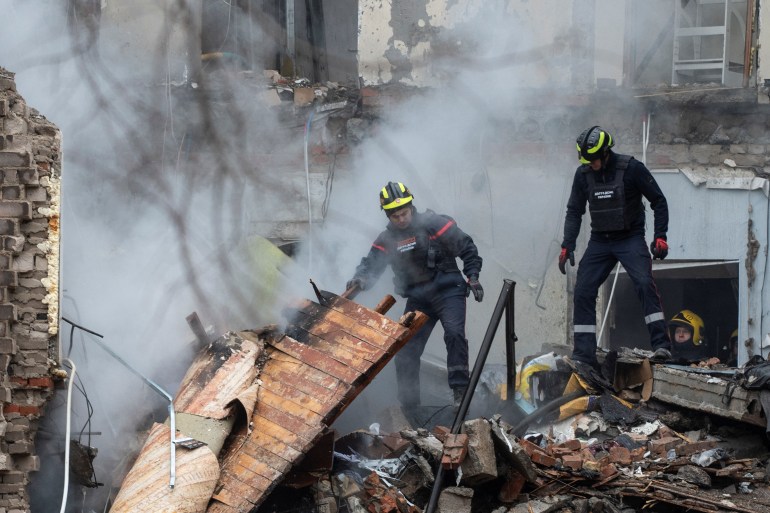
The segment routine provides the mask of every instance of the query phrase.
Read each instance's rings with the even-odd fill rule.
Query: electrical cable
[[[62,499],[60,513],[65,513],[67,502],[69,482],[69,474],[70,444],[71,428],[70,424],[71,418],[71,406],[72,390],[74,381],[74,377],[76,374],[76,365],[68,358],[66,358],[62,361],[70,365],[71,371],[67,392],[66,411],[65,446],[64,477]]]

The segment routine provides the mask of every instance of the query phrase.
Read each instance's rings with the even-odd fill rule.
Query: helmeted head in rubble
[[[681,344],[690,343],[696,346],[699,346],[704,343],[704,337],[705,325],[701,317],[690,310],[686,309],[676,314],[669,322],[669,328],[671,332],[671,339],[676,344]]]
[[[614,145],[614,140],[610,133],[598,126],[594,126],[583,131],[577,138],[576,143],[579,161],[583,164],[589,165],[593,170],[598,171],[606,161],[606,158],[609,154],[610,150]]]
[[[402,182],[388,182],[380,191],[379,195],[381,208],[393,224],[398,228],[403,229],[409,226],[412,220],[412,215],[414,211],[413,196],[409,189]]]

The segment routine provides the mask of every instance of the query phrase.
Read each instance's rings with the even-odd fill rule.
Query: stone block
[[[13,467],[17,470],[28,472],[32,472],[39,471],[40,465],[39,456],[35,455],[25,455],[21,456],[15,456],[12,458],[13,462]]]
[[[489,423],[486,419],[481,418],[463,422],[462,432],[468,435],[468,454],[461,466],[463,478],[461,483],[474,486],[497,478],[497,472],[496,457]]]
[[[474,492],[472,488],[458,487],[448,487],[441,491],[439,498],[437,508],[438,513],[471,513],[471,504]]]
[[[18,442],[8,443],[8,453],[12,455],[17,454],[30,454],[33,448],[33,444],[29,441],[16,441]]]
[[[36,250],[32,249],[28,249],[23,251],[14,257],[9,268],[18,272],[25,272],[35,270],[35,262]]]
[[[17,337],[18,343],[18,348],[25,351],[34,350],[47,351],[48,347],[48,342],[47,338],[42,340],[37,340],[32,338],[24,337]],[[0,338],[0,345],[4,339]]]
[[[7,99],[3,99],[1,100],[0,101],[0,116],[6,116],[8,113],[8,101]]]
[[[0,475],[3,483],[10,484],[21,484],[26,483],[27,479],[26,473],[17,471],[10,471],[4,473]]]
[[[17,171],[18,182],[21,184],[35,184],[39,183],[39,176],[37,170],[34,168],[24,168]]]
[[[3,250],[12,252],[14,254],[20,254],[24,248],[24,244],[26,240],[25,236],[20,235],[18,236],[4,236],[0,237],[3,243]]]
[[[10,184],[18,183],[17,173],[16,169],[4,169],[0,168],[0,172],[2,175],[2,182]]]
[[[2,188],[2,200],[17,200],[21,199],[21,188],[18,186],[7,186]]]
[[[2,122],[3,129],[6,134],[20,135],[28,133],[29,126],[28,122],[24,119],[17,116],[10,115],[3,118]]]
[[[18,353],[18,348],[15,340],[11,338],[5,337],[0,339],[0,354],[8,354],[12,355]]]
[[[4,271],[0,270],[0,287],[14,287],[18,286],[18,276],[16,272],[12,271]]]
[[[0,201],[0,218],[17,218],[30,219],[32,214],[32,207],[30,203],[25,201]]]
[[[0,219],[0,235],[14,235],[18,233],[18,222],[13,219]]]
[[[31,160],[31,156],[28,152],[10,151],[0,151],[0,167],[6,168],[16,168],[30,166],[32,162]]]
[[[48,195],[47,191],[44,187],[28,186],[25,190],[25,197],[28,201],[41,202],[48,202]]]

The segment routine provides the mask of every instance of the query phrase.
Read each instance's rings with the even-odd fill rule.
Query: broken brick
[[[606,479],[614,475],[618,474],[618,471],[614,464],[609,463],[601,467],[600,473],[602,479]]]
[[[717,442],[714,440],[705,440],[697,442],[684,443],[676,447],[676,452],[677,456],[688,456],[700,452],[713,448],[717,446]]]
[[[624,447],[619,446],[615,447],[611,447],[609,451],[609,455],[611,463],[617,463],[623,465],[628,465],[631,463],[632,459],[630,451]]]
[[[526,478],[520,473],[514,470],[510,470],[498,493],[498,499],[504,503],[514,503],[518,498],[526,482]]]
[[[583,458],[578,454],[567,454],[562,457],[562,462],[565,467],[571,468],[575,470],[580,470],[583,465]]]
[[[560,448],[565,448],[569,449],[573,451],[580,450],[582,446],[580,440],[575,439],[571,439],[556,445],[553,447]]]
[[[650,441],[650,450],[655,454],[666,454],[670,450],[674,448],[682,443],[682,439],[675,437],[665,437]]]
[[[444,469],[451,470],[458,468],[463,462],[467,456],[468,452],[468,435],[464,434],[447,434],[444,443],[443,453],[441,460],[441,464]]]
[[[557,461],[555,458],[544,453],[539,451],[537,451],[530,455],[532,462],[539,465],[551,467],[555,465]]]

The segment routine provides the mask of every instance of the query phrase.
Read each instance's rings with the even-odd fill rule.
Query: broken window
[[[730,340],[732,332],[738,328],[739,266],[737,261],[679,261],[675,262],[655,262],[653,272],[662,299],[665,318],[669,320],[680,311],[687,309],[697,314],[704,321],[705,355],[719,357],[722,363],[730,360]],[[631,280],[621,267],[612,297],[609,316],[606,324],[604,340],[608,340],[610,350],[622,347],[649,349],[649,337],[644,321],[644,314]],[[602,293],[605,299],[609,298],[614,278],[614,270],[605,284]]]
[[[626,55],[624,67],[628,85],[635,87],[656,86],[662,83],[680,86],[709,83],[735,87],[748,86],[753,73],[753,21],[755,13],[754,1],[704,0],[634,0],[628,4],[626,15],[627,25]]]

